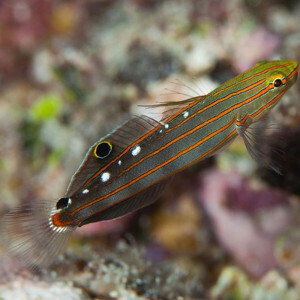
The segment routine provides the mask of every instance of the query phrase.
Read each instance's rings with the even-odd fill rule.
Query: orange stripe
[[[70,225],[74,223],[74,221],[71,221],[61,222],[59,218],[60,218],[60,214],[58,213],[57,213],[53,215],[52,218],[52,222],[54,226],[59,227],[66,226]]]
[[[94,179],[98,176],[107,168],[118,160],[133,147],[140,142],[146,138],[158,129],[162,125],[158,125],[158,126],[154,128],[125,149],[122,153],[87,180],[84,185],[83,185],[74,192],[73,195],[77,193],[77,192],[85,187]],[[276,66],[265,70],[259,73],[253,75],[233,85],[223,89],[219,91],[213,95],[216,95],[230,88],[235,86],[240,83],[248,80],[260,75],[273,69],[284,67],[289,65],[287,63],[286,65]],[[167,123],[174,119],[184,111],[194,106],[199,102],[205,99],[210,93],[205,96],[205,98],[198,101],[193,102],[187,106],[184,107],[175,114],[169,118],[166,122]],[[197,112],[198,114],[213,106],[218,103],[227,99],[232,96],[232,94],[222,98],[205,108]],[[168,132],[179,127],[194,116],[195,114],[190,116],[186,119],[176,126],[166,131]],[[251,69],[241,74],[226,83],[229,83],[239,78],[250,71],[258,67],[256,66]],[[233,94],[237,95],[242,92],[249,90],[247,88]],[[254,84],[250,86],[251,88],[257,86]],[[259,83],[260,83],[264,80],[260,80]]]
[[[274,104],[278,99],[279,98],[290,88],[288,87],[287,86],[284,90],[271,101],[267,103],[257,111],[251,115],[251,117],[253,116],[254,117],[258,115],[264,110]],[[286,79],[286,81],[288,80],[297,74],[298,70],[298,68],[294,69],[296,70],[293,70]]]
[[[144,173],[130,182],[125,185],[124,185],[108,194],[103,196],[88,203],[78,208],[69,214],[72,216],[82,209],[83,209],[97,202],[107,198],[123,190],[132,185],[136,182],[156,171],[166,165],[175,160],[179,157],[183,155],[197,147],[208,140],[224,130],[231,126],[235,121],[235,119],[232,120],[232,121],[214,132],[208,135],[204,138],[196,143],[192,146],[179,153],[163,163],[148,171]]]
[[[249,98],[243,102],[239,103],[224,111],[217,116],[216,116],[194,128],[194,129],[180,136],[167,144],[163,147],[153,152],[147,156],[142,158],[141,160],[134,164],[124,171],[118,176],[120,176],[131,169],[133,167],[140,163],[151,156],[155,155],[157,153],[161,150],[165,148],[175,142],[197,130],[209,123],[213,122],[214,121],[235,109],[236,109],[252,101],[266,92],[272,87],[268,86],[267,87],[256,95]],[[128,186],[128,184],[123,186],[116,190],[102,197],[84,205],[80,207],[71,213],[69,215],[73,215],[78,211],[93,204],[114,194],[130,185],[134,183],[136,181],[132,181]],[[145,172],[140,179],[143,177],[148,175],[148,172]],[[200,139],[200,143],[207,140],[207,137],[201,140]],[[196,144],[195,145],[199,145],[199,142]],[[165,165],[166,161],[165,163],[161,165]],[[158,167],[162,166],[160,165],[161,166],[156,166]]]
[[[102,197],[95,200],[73,211],[70,215],[73,215],[77,212],[101,200],[111,196],[128,187],[138,181],[147,176],[183,155],[187,153],[214,136],[221,132],[227,128],[233,123],[235,119],[233,119],[229,124],[208,135],[197,143],[174,156],[167,161],[162,164],[143,174],[131,182]],[[262,95],[270,89],[270,87],[267,87],[254,96],[249,98],[243,102],[237,104],[226,110],[202,124],[198,129],[214,121],[235,109],[239,108],[239,107],[252,101],[258,97]],[[199,157],[194,161],[186,166],[184,168],[191,164],[192,164],[213,152],[221,146],[228,140],[236,134],[236,129],[231,134],[226,137],[223,141],[210,150],[205,153]],[[270,102],[265,105],[254,114],[253,115],[254,117],[270,106],[275,103],[275,101],[283,95],[287,89],[286,88],[277,96]],[[126,152],[139,142],[159,128],[160,128],[160,125],[151,130],[151,131],[128,147],[126,148]],[[264,73],[270,70],[286,66],[290,65],[289,64],[281,66],[273,67],[263,71],[234,84],[234,86],[242,82],[246,81],[255,76],[257,76],[261,73]],[[197,102],[184,107],[174,115],[167,120],[170,121],[181,113],[188,108],[194,106]],[[188,135],[193,133],[195,129],[187,132],[168,144],[176,143],[175,142],[181,139]],[[290,78],[297,73],[297,68],[287,77]],[[230,86],[219,91],[214,95],[216,95],[230,88]],[[222,99],[218,99],[219,102],[211,104],[211,107],[220,102]],[[151,153],[149,157],[155,155],[157,151]],[[223,98],[225,98],[234,95],[234,93],[230,94]],[[171,128],[173,129],[182,125],[182,122],[175,127]],[[254,84],[244,89],[250,88],[258,84]],[[168,146],[166,145],[159,150],[165,149]],[[134,166],[132,166],[124,171],[128,171]],[[242,93],[239,91],[235,93],[236,95]],[[145,158],[144,156],[143,160],[140,160],[137,164],[142,162]],[[209,108],[210,107],[205,107],[202,111]],[[125,153],[123,151],[119,157]],[[241,122],[246,118],[244,117],[240,122]],[[108,165],[106,165],[104,169],[108,167]],[[182,169],[174,171],[178,172]],[[237,77],[232,80],[235,80],[239,77]],[[112,206],[117,204],[115,202]],[[97,173],[100,174],[101,170]],[[117,158],[113,161],[115,161],[119,158]],[[110,164],[114,162],[112,161]],[[127,199],[121,200],[123,201]],[[171,174],[167,175],[170,176]],[[108,209],[109,207],[105,208]]]
[[[164,180],[178,172],[179,172],[188,167],[194,164],[202,159],[208,155],[212,153],[218,149],[230,139],[236,135],[237,133],[235,129],[233,132],[229,134],[226,138],[219,143],[213,148],[199,157],[194,161],[183,167],[175,171],[164,177],[158,181],[155,182],[147,187],[132,195],[126,198],[112,204],[99,211],[95,214],[93,215],[97,215],[122,202],[127,200],[144,191],[154,185]],[[66,226],[72,224],[69,222],[67,222],[62,225],[59,226]],[[80,221],[82,220],[76,220],[76,222]]]
[[[153,128],[153,129],[130,145],[118,156],[114,159],[111,161],[96,173],[86,181],[86,183],[73,193],[73,195],[77,193],[77,192],[85,187],[94,179],[98,176],[107,168],[112,164],[118,160],[126,153],[132,149],[132,147],[133,147],[146,138],[153,133],[162,126],[162,124]],[[200,98],[202,99],[194,102],[193,102],[187,106],[184,107],[170,118],[169,117],[168,122],[173,119],[179,115],[184,111],[195,105],[199,102],[203,100],[203,98]],[[86,164],[88,161],[85,163]]]
[[[258,76],[275,69],[285,67],[290,65],[288,64],[285,65],[275,66],[255,74],[240,81],[235,83],[234,85],[224,88],[213,95],[215,96],[224,91],[239,84],[249,80],[250,79],[254,78],[254,77]],[[259,66],[255,66],[249,70],[248,70],[227,82],[226,83],[226,84],[236,80],[245,74],[252,71],[256,68],[261,67],[261,65]]]
[[[243,118],[244,119],[238,120],[236,121],[236,125],[239,126],[241,126],[245,123],[249,116],[247,113]]]
[[[258,115],[264,110],[276,102],[278,99],[279,98],[286,92],[286,89],[287,91],[289,87],[286,88],[277,96],[271,101],[266,104],[257,111],[250,116],[253,117],[254,117]]]
[[[159,125],[155,127],[145,135],[141,137],[132,144],[127,147],[122,153],[106,165],[91,177],[87,180],[85,184],[80,187],[77,191],[75,191],[73,195],[77,193],[78,191],[82,189],[86,186],[95,178],[100,174],[108,167],[119,159],[135,145],[139,143],[139,142],[143,140],[158,129],[162,125]]]
[[[233,96],[238,95],[241,93],[246,92],[259,85],[265,81],[265,79],[261,79],[261,80],[243,89],[236,92],[234,92],[224,97],[219,99],[209,105],[198,111],[194,114],[185,119],[176,126],[173,127],[166,132],[168,132],[174,129],[179,127],[183,124],[188,121],[192,118],[208,109],[213,107],[221,102],[222,102],[228,99]]]
[[[217,120],[218,119],[229,113],[233,110],[238,108],[252,101],[258,97],[262,95],[270,89],[271,89],[268,85],[267,87],[256,95],[255,95],[240,103],[233,106],[226,110],[225,110],[218,115],[204,122],[183,134],[174,139],[160,148],[146,156],[145,156],[135,163],[133,164],[125,170],[121,172],[118,176],[120,176],[127,172],[131,169],[145,160],[155,155],[161,151],[165,149],[176,142],[191,134],[205,126],[210,123]]]

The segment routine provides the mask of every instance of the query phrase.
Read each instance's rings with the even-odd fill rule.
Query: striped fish
[[[249,129],[251,125],[264,117],[296,80],[298,71],[298,64],[294,61],[262,61],[252,68],[220,86],[208,94],[169,104],[163,104],[172,108],[164,116],[163,120],[159,122],[145,116],[133,117],[118,128],[98,141],[90,147],[82,163],[72,178],[65,196],[54,203],[49,201],[18,208],[7,214],[4,219],[2,237],[9,252],[27,265],[48,265],[61,250],[71,234],[76,228],[89,223],[116,218],[150,204],[155,201],[170,179],[172,175],[199,161],[215,154],[226,146],[238,135],[242,137],[251,155],[258,160],[264,161],[262,155],[254,147]]]

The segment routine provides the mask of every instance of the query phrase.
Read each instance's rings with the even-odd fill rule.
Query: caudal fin
[[[55,205],[51,202],[42,202],[25,205],[15,208],[4,216],[1,222],[0,227],[1,232],[0,237],[1,242],[8,255],[19,260],[20,263],[25,266],[32,267],[40,266],[40,267],[49,265],[64,248],[71,234],[76,228],[71,226],[65,227],[56,227],[52,224],[51,219],[52,214],[55,212]]]

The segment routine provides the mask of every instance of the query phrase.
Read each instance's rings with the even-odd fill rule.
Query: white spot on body
[[[135,156],[139,154],[141,150],[141,148],[138,144],[137,146],[135,146],[131,153],[133,157],[134,156]]]
[[[122,161],[120,159],[118,162],[119,167],[122,163]]]
[[[167,130],[169,128],[169,124],[165,124],[164,126]]]
[[[189,116],[189,112],[187,111],[186,110],[183,114],[183,117],[186,118]]]
[[[86,189],[82,191],[82,194],[86,194],[89,193],[89,189]]]
[[[110,178],[111,174],[109,172],[105,172],[101,174],[101,181],[103,182],[107,182]]]
[[[163,133],[163,131],[164,130],[160,129],[159,133]]]

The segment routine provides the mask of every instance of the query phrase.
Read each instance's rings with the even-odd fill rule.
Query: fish
[[[132,117],[120,126],[94,143],[87,152],[80,166],[72,177],[64,197],[54,201],[40,201],[15,208],[4,216],[1,225],[1,240],[8,253],[26,266],[47,267],[63,250],[73,231],[77,228],[90,223],[117,218],[154,203],[175,174],[192,165],[216,154],[225,148],[238,136],[242,138],[250,154],[260,163],[265,160],[262,153],[256,150],[250,130],[253,124],[259,123],[279,101],[282,96],[296,81],[299,67],[296,61],[277,60],[279,61],[262,61],[247,71],[224,83],[206,95],[197,96],[178,102],[154,104],[168,108],[159,122],[145,115]]]

